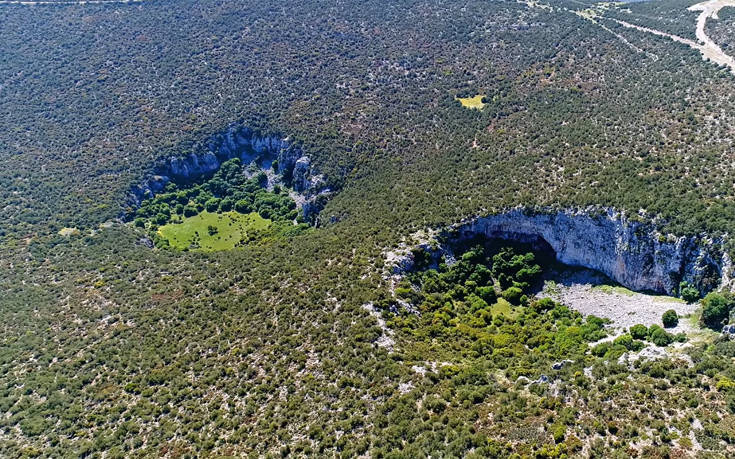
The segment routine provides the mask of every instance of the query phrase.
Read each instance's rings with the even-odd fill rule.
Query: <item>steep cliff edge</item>
[[[223,162],[233,158],[239,157],[245,165],[251,164],[268,174],[270,185],[278,183],[290,186],[295,192],[293,197],[304,213],[305,218],[312,217],[322,209],[324,198],[332,192],[327,187],[323,176],[317,173],[312,166],[310,158],[297,146],[290,143],[288,139],[270,135],[260,135],[251,129],[240,125],[232,125],[225,131],[210,138],[200,152],[193,152],[183,157],[170,157],[162,159],[153,167],[153,173],[132,187],[129,200],[131,206],[136,207],[144,200],[162,191],[169,182],[182,182],[193,181],[213,173],[218,170]]]
[[[438,255],[446,251],[446,242],[466,240],[479,236],[488,238],[524,242],[544,241],[554,250],[557,260],[568,265],[581,266],[599,271],[623,285],[634,290],[655,292],[677,295],[681,280],[696,286],[703,293],[720,287],[731,288],[731,261],[723,247],[725,240],[711,238],[704,235],[686,237],[661,234],[653,223],[645,222],[611,209],[538,211],[517,208],[507,212],[474,219],[454,225],[443,231],[434,243]],[[396,271],[412,269],[412,254],[406,250],[401,256],[393,256],[392,261]]]

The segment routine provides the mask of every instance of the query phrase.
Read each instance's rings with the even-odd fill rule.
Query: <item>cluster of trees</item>
[[[690,435],[710,454],[733,455],[734,397],[733,343],[693,344],[690,363],[670,358],[621,365],[616,359],[649,338],[620,338],[605,352],[592,353],[588,344],[604,336],[604,321],[529,295],[538,263],[517,251],[490,258],[475,253],[397,292],[423,314],[385,312],[395,343],[384,349],[383,331],[362,306],[370,303],[390,307],[392,298],[382,275],[383,251],[418,230],[521,204],[572,206],[601,205],[661,216],[676,234],[733,232],[735,212],[729,141],[735,104],[728,74],[702,61],[700,54],[674,42],[605,23],[647,53],[634,52],[611,33],[561,8],[531,8],[520,2],[384,2],[179,0],[174,7],[166,2],[45,7],[3,6],[0,119],[0,309],[5,325],[0,331],[0,456],[188,456],[499,456],[626,455],[636,444],[642,457],[665,457],[693,451]],[[206,141],[235,120],[261,132],[287,135],[302,146],[338,192],[326,207],[319,230],[223,253],[172,253],[140,246],[140,232],[125,226],[98,225],[126,213],[127,192],[163,158],[207,149]],[[263,209],[291,219],[293,209],[281,189],[270,196],[252,182],[229,187],[229,176],[212,185],[171,188],[140,217],[154,224],[208,209]],[[486,94],[484,110],[466,110],[453,98],[458,94]],[[721,322],[730,300],[706,300],[707,322]],[[61,227],[78,227],[80,236],[57,236]],[[654,16],[640,21],[660,28]],[[572,11],[581,5],[561,0]]]
[[[431,269],[413,272],[396,290],[397,296],[418,305],[427,300],[427,296],[440,302],[439,293],[448,294],[448,302],[452,299],[468,302],[473,312],[481,309],[485,309],[500,297],[515,305],[528,304],[529,300],[525,293],[534,281],[540,278],[543,269],[535,262],[535,255],[530,252],[517,255],[512,247],[506,247],[489,257],[484,247],[477,246],[464,252],[458,260],[449,267],[444,261],[439,263],[438,269]],[[436,309],[441,304],[435,303],[429,310]],[[420,291],[416,291],[412,282],[421,287]],[[421,260],[421,253],[415,253],[414,256]]]
[[[509,302],[508,290],[515,287],[528,296],[533,280],[519,280],[519,273],[542,271],[535,256],[506,247],[490,255],[479,246],[463,252],[451,266],[441,263],[432,270],[431,257],[414,254],[421,269],[410,274],[395,292],[405,304],[382,303],[384,316],[405,349],[401,357],[423,376],[413,378],[414,389],[383,407],[378,418],[392,427],[377,441],[375,451],[413,453],[415,443],[402,447],[400,438],[415,438],[429,450],[465,451],[456,442],[462,442],[481,456],[501,457],[516,453],[523,456],[558,457],[580,454],[584,448],[601,457],[614,455],[617,448],[649,435],[652,445],[638,451],[643,456],[678,454],[693,448],[688,438],[692,431],[698,440],[708,438],[706,448],[725,452],[731,446],[715,445],[722,439],[729,445],[734,440],[717,425],[716,405],[704,402],[707,396],[725,400],[733,390],[727,381],[727,353],[720,349],[709,352],[696,351],[691,356],[695,364],[690,368],[675,359],[635,360],[634,368],[619,359],[627,353],[639,351],[649,342],[660,347],[686,339],[684,335],[671,335],[663,327],[637,325],[616,339],[591,346],[606,336],[606,320],[592,316],[585,318],[548,298]],[[692,418],[706,419],[706,433],[693,429]],[[674,405],[688,414],[671,417],[667,410]],[[666,310],[665,323],[670,326],[677,313]],[[504,291],[498,279],[503,274],[510,276]],[[460,429],[470,421],[476,430],[467,432]],[[492,421],[486,421],[479,415],[489,410]],[[735,405],[724,415],[731,420]],[[638,420],[652,428],[639,428]],[[673,395],[671,389],[675,384],[679,395]],[[455,433],[450,435],[442,423]]]
[[[212,212],[222,212],[235,211],[246,214],[256,211],[261,217],[277,221],[296,220],[299,215],[295,202],[288,196],[288,190],[276,184],[271,192],[264,188],[267,184],[267,176],[261,171],[254,177],[248,179],[239,158],[234,158],[223,163],[214,176],[202,183],[191,186],[184,184],[178,185],[173,182],[166,185],[164,192],[142,202],[140,206],[135,212],[135,225],[139,227],[155,227],[178,221],[183,217],[191,217],[203,211]]]
[[[722,8],[718,13],[718,20],[708,20],[705,27],[707,35],[712,39],[728,54],[732,54],[733,47],[735,47],[734,39],[732,33],[733,27],[735,24],[735,12],[733,12],[731,8]]]

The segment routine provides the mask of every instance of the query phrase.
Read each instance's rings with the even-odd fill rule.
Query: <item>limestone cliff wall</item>
[[[519,208],[503,213],[477,218],[455,225],[445,232],[445,237],[461,239],[482,235],[491,238],[527,242],[539,237],[548,243],[555,252],[558,260],[566,264],[585,267],[600,271],[621,284],[634,290],[645,290],[675,295],[682,280],[692,283],[703,293],[721,286],[730,287],[731,269],[730,259],[724,251],[722,239],[714,240],[704,235],[687,237],[661,234],[653,224],[629,218],[624,214],[611,209],[544,211],[530,211]],[[411,261],[401,260],[404,269]]]
[[[279,180],[287,177],[292,187],[300,196],[299,203],[307,217],[307,213],[315,213],[320,210],[317,198],[329,193],[325,186],[323,176],[317,173],[312,166],[310,158],[298,147],[291,144],[287,139],[276,136],[263,136],[246,127],[234,125],[223,132],[212,136],[206,143],[205,151],[189,154],[183,157],[171,157],[161,160],[154,168],[154,173],[147,177],[140,183],[132,187],[130,200],[132,205],[139,205],[141,201],[158,193],[171,181],[181,181],[194,180],[214,173],[224,161],[237,157],[241,158],[244,164],[248,164],[259,158],[258,167],[270,171],[273,161],[277,161]]]

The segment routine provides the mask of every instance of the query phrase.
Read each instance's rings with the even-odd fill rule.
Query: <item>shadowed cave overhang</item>
[[[712,238],[706,235],[676,236],[659,232],[653,223],[630,217],[613,209],[560,210],[516,208],[502,213],[476,218],[453,225],[422,241],[419,246],[437,258],[450,252],[452,243],[479,237],[517,242],[532,243],[541,241],[552,249],[557,260],[567,265],[584,267],[601,272],[622,285],[633,290],[678,295],[680,282],[685,281],[694,286],[703,294],[718,288],[731,289],[731,260],[724,248],[724,238]],[[404,248],[403,253],[390,253],[388,259],[395,275],[413,269],[412,248]]]

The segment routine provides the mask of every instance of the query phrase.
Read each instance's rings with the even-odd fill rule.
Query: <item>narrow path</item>
[[[602,24],[598,19],[606,19],[617,23],[625,27],[667,38],[686,45],[700,52],[705,60],[709,60],[719,65],[723,65],[729,68],[731,73],[735,74],[735,59],[724,52],[712,39],[708,37],[705,31],[707,18],[718,19],[718,12],[725,7],[735,7],[735,0],[707,0],[689,7],[688,11],[701,11],[697,19],[696,28],[696,36],[699,42],[681,37],[677,35],[650,28],[637,25],[621,20],[605,16],[604,11],[611,6],[607,3],[598,3],[594,5],[584,4],[575,0],[570,0],[587,7],[581,10],[561,9],[575,14],[581,18],[592,22],[613,35],[636,52],[644,53],[653,59],[658,59],[656,55],[637,47],[624,37]],[[549,5],[543,4],[536,0],[516,0],[521,3],[525,3],[529,8],[547,8],[553,10]]]
[[[632,28],[641,31],[668,38],[674,41],[685,44],[699,51],[705,60],[709,60],[719,65],[725,65],[730,69],[731,73],[735,74],[735,59],[727,54],[715,43],[707,37],[707,42],[699,43],[676,35],[645,27],[640,26],[616,19],[607,18],[622,25],[627,28]],[[698,26],[697,37],[701,39]],[[727,0],[735,2],[735,0]]]
[[[707,35],[705,31],[706,22],[708,18],[718,19],[717,13],[724,7],[729,6],[735,6],[735,0],[710,0],[694,5],[688,8],[689,11],[702,11],[697,19],[696,32],[696,36],[699,42],[688,39],[669,33],[650,28],[637,25],[613,18],[606,18],[626,27],[668,38],[674,41],[685,44],[690,47],[699,51],[705,60],[709,60],[719,65],[727,66],[734,75],[735,73],[735,59],[727,54],[711,39]]]
[[[610,18],[605,18],[620,24],[627,28],[632,28],[641,31],[653,34],[659,36],[666,37],[674,41],[682,43],[697,49],[701,51],[702,45],[692,40],[687,39],[676,35],[645,27],[626,22],[621,20]]]

